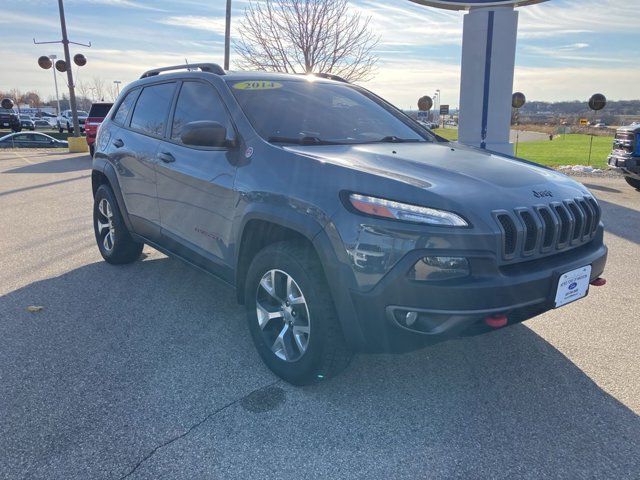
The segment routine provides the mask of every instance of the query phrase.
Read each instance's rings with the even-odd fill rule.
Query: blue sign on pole
[[[424,5],[441,8],[457,10],[463,10],[475,7],[489,7],[513,5],[518,6],[528,5],[536,3],[540,3],[547,0],[409,0],[413,2]]]

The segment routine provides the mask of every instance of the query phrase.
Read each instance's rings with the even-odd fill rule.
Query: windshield
[[[383,142],[423,142],[432,140],[428,133],[419,127],[410,127],[410,120],[402,118],[402,114],[364,90],[347,84],[293,80],[263,81],[252,81],[229,80],[232,92],[255,129],[263,138],[271,142],[313,144],[349,144]]]

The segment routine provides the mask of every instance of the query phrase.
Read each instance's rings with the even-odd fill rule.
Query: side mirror
[[[184,126],[181,133],[181,142],[186,145],[212,147],[221,147],[226,145],[226,128],[219,123],[214,121],[203,120],[191,122]]]

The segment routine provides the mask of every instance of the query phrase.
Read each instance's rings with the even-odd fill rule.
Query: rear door
[[[190,80],[182,82],[173,111],[172,120],[167,131],[167,137],[158,151],[157,174],[157,190],[163,236],[170,245],[176,243],[187,248],[216,263],[229,265],[231,261],[229,250],[233,209],[235,204],[235,197],[233,189],[237,149],[224,147],[217,148],[188,146],[183,144],[180,137],[183,126],[193,121],[210,120],[218,122],[227,128],[227,138],[231,139],[236,136],[234,128],[224,104],[213,86],[205,81]]]
[[[160,218],[156,193],[156,175],[155,168],[157,150],[166,130],[169,112],[171,106],[176,85],[174,81],[149,85],[142,88],[139,92],[133,91],[128,94],[118,109],[113,120],[119,127],[111,132],[110,139],[111,157],[118,173],[118,177],[126,208],[135,231],[152,240],[159,236],[160,228]],[[125,109],[121,114],[120,109]]]

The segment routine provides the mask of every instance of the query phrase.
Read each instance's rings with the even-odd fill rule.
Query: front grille
[[[584,244],[593,239],[597,231],[601,214],[600,209],[593,198],[585,196],[530,208],[517,208],[512,211],[499,211],[493,212],[501,231],[501,237],[502,255],[505,260],[511,260],[532,255],[537,253],[548,254]]]

